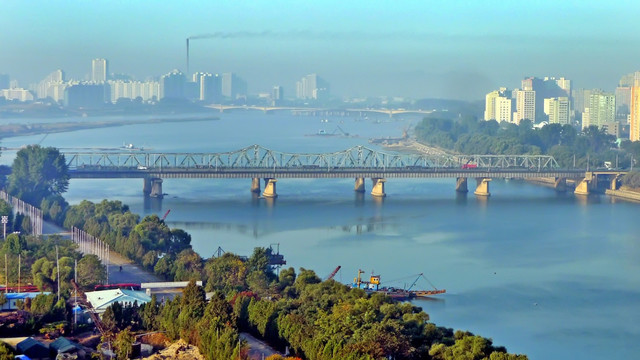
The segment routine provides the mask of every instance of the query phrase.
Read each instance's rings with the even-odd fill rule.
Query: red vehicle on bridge
[[[462,167],[462,169],[476,169],[478,168],[477,164],[463,164]]]

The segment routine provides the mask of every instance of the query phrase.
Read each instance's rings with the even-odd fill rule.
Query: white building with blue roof
[[[138,306],[151,301],[151,297],[144,292],[124,289],[112,289],[110,290],[106,290],[87,292],[85,294],[92,307],[98,314],[102,314],[106,309],[114,303],[117,302],[124,307],[133,305],[136,302]]]
[[[0,307],[0,311],[5,310],[18,310],[18,302],[20,301],[24,302],[27,298],[32,299],[39,295],[49,295],[51,292],[26,292],[22,293],[8,293],[4,294],[7,300],[7,302]]]

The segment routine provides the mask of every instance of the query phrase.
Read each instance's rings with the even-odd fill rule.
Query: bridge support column
[[[252,178],[251,188],[251,192],[254,193],[260,193],[261,188],[260,185],[260,178]]]
[[[278,196],[276,190],[276,181],[278,180],[271,178],[265,178],[265,187],[264,191],[262,195],[266,198],[274,198]]]
[[[467,182],[467,178],[465,177],[458,177],[456,180],[456,191],[462,193],[467,193],[468,191]]]
[[[150,196],[152,197],[156,197],[160,198],[163,197],[163,191],[162,186],[163,180],[160,178],[152,178],[151,180],[150,178],[151,185],[151,189]]]
[[[554,189],[558,192],[566,192],[567,190],[566,182],[566,178],[555,178],[554,185]]]
[[[354,189],[356,192],[363,193],[365,192],[365,185],[364,178],[355,178],[355,184]]]
[[[383,178],[372,178],[373,185],[371,193],[372,196],[379,197],[385,197],[386,195],[385,191],[384,190],[384,184],[387,180]]]
[[[578,195],[589,195],[590,191],[590,179],[586,178],[583,178],[576,182],[575,190],[574,193]]]
[[[490,196],[489,187],[489,182],[493,179],[487,178],[476,178],[477,182],[477,187],[475,191],[474,192],[475,195],[479,196],[483,196],[487,197]]]
[[[151,193],[151,178],[143,178],[143,193],[145,196],[149,196]]]
[[[613,190],[618,190],[618,182],[621,176],[622,175],[616,175],[612,177],[610,184],[610,189]]]

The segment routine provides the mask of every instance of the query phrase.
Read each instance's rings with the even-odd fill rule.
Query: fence
[[[97,238],[76,227],[71,227],[71,240],[78,245],[78,251],[84,254],[92,254],[97,256],[107,270],[107,285],[109,282],[109,274],[110,254],[109,245]]]
[[[32,234],[37,236],[43,234],[43,218],[42,211],[34,206],[25,202],[18,198],[12,196],[5,192],[0,190],[0,199],[4,200],[12,207],[14,215],[17,214],[21,214],[28,217],[30,222]]]

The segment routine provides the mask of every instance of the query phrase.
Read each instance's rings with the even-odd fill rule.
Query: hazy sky
[[[185,39],[190,36],[214,34],[216,38],[191,40],[191,71],[235,72],[248,81],[250,93],[267,91],[275,84],[282,85],[288,94],[293,94],[295,81],[306,74],[316,73],[330,82],[334,94],[353,96],[395,96],[479,99],[498,86],[518,87],[524,76],[564,76],[572,80],[575,87],[614,89],[621,75],[640,69],[640,1],[495,1],[491,0],[471,1],[381,1],[326,0],[304,1],[215,1],[45,0],[0,0],[0,73],[7,73],[22,86],[38,81],[55,69],[62,68],[70,78],[83,79],[89,76],[92,58],[107,58],[110,62],[110,72],[125,73],[140,79],[166,73],[175,68],[186,71]]]

